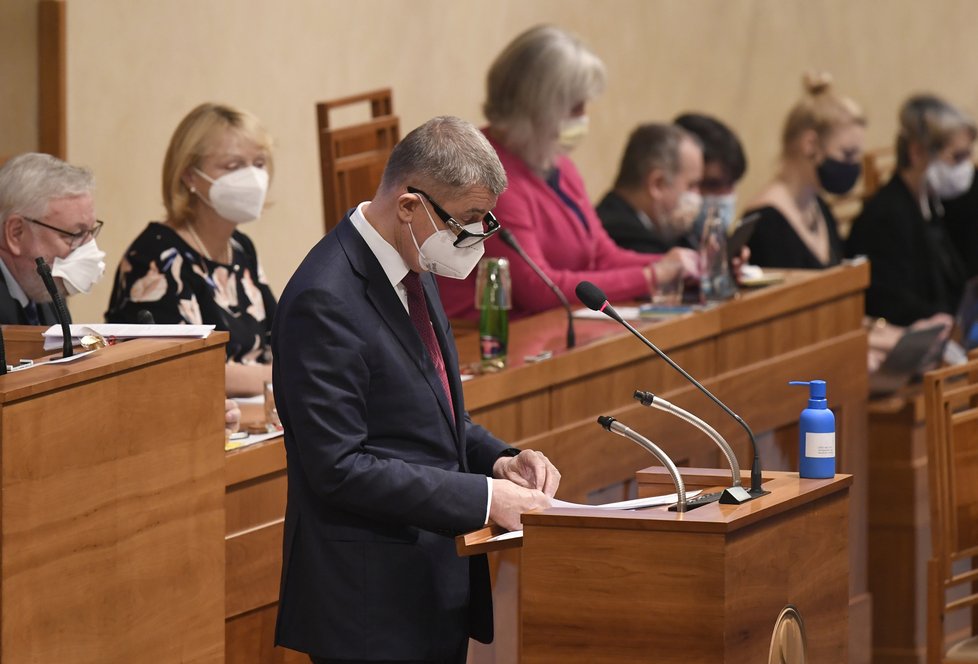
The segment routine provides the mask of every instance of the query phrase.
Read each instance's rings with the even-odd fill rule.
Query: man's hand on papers
[[[493,469],[493,477],[497,479],[506,479],[522,487],[540,490],[548,497],[553,497],[557,491],[561,475],[554,465],[540,452],[533,450],[523,450],[516,456],[499,458],[495,463]]]

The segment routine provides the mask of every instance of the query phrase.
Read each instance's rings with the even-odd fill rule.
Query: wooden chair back
[[[392,112],[392,91],[388,88],[316,104],[324,210],[325,231],[329,232],[343,217],[350,208],[362,201],[371,199],[375,194],[391,151],[399,139],[399,120]],[[367,103],[370,108],[370,119],[365,122],[338,127],[331,124],[331,112]]]
[[[928,565],[927,664],[978,662],[978,508],[978,359],[972,359],[963,365],[941,369],[927,373],[925,378],[932,550]],[[971,616],[949,634],[947,628],[953,622],[948,618],[967,609]]]
[[[871,196],[891,178],[896,169],[896,156],[895,149],[891,146],[868,150],[863,156],[862,195],[864,199]]]

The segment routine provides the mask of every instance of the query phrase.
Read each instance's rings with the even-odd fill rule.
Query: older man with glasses
[[[0,324],[50,325],[57,322],[50,296],[36,270],[36,259],[41,257],[50,265],[57,285],[63,294],[87,293],[104,273],[104,255],[95,242],[104,222],[95,219],[94,198],[94,178],[89,170],[70,165],[49,155],[29,153],[12,158],[0,170],[0,305]]]

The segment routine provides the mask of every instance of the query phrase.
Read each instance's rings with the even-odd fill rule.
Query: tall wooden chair
[[[925,377],[929,475],[929,493],[931,506],[932,552],[928,565],[927,664],[978,663],[978,517],[978,359],[973,359],[965,364],[930,372]],[[967,609],[969,614],[963,627],[949,631],[950,617]]]
[[[317,112],[325,225],[325,231],[329,232],[343,217],[350,208],[362,201],[372,198],[379,184],[390,153],[399,139],[399,120],[392,112],[392,90],[387,88],[317,104]],[[336,111],[365,103],[370,105],[370,119],[365,122],[338,127],[330,125],[330,115]]]

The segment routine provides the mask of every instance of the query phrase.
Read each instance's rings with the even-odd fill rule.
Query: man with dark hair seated
[[[703,153],[697,138],[678,126],[651,123],[640,126],[633,131],[623,154],[614,189],[605,196],[596,209],[606,230],[619,246],[646,253],[663,253],[676,246],[694,247],[698,244],[690,235],[693,222],[700,212],[701,204],[699,185],[703,172]]]
[[[701,236],[707,213],[711,208],[715,209],[727,229],[736,217],[736,184],[741,180],[747,169],[747,160],[741,143],[736,135],[728,126],[711,116],[695,113],[683,113],[675,118],[674,123],[698,138],[702,146],[704,166],[699,188],[704,202],[701,211],[694,223],[693,236],[697,238]]]

